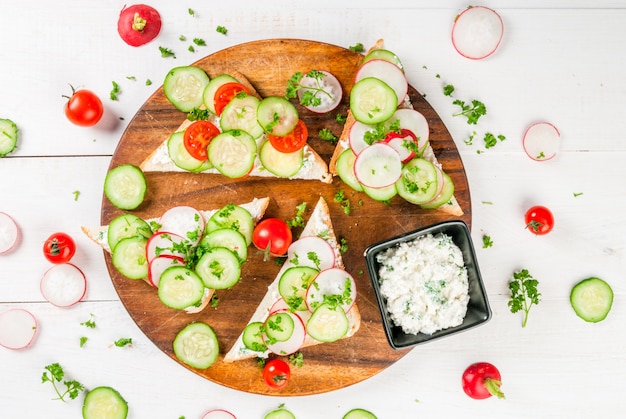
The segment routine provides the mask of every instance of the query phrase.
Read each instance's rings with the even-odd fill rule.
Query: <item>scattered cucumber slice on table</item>
[[[343,419],[377,419],[377,416],[372,413],[371,412],[364,409],[359,408],[355,408],[346,413],[343,417]]]
[[[147,189],[147,184],[145,176],[142,170],[137,166],[130,164],[123,164],[112,169],[107,173],[104,183],[104,192],[106,196],[113,205],[119,209],[126,210],[132,210],[137,208],[144,200]]]
[[[573,288],[570,295],[570,302],[576,314],[584,320],[588,322],[598,322],[604,320],[611,309],[614,295],[612,289],[608,283],[601,279],[596,277],[590,277],[576,284]]]
[[[100,386],[89,391],[85,397],[82,409],[82,417],[85,419],[123,419],[127,418],[128,410],[128,404],[117,390],[107,386]]]
[[[277,409],[272,411],[268,413],[264,416],[264,419],[296,419],[296,416],[290,411],[284,408],[279,408]]]
[[[213,364],[217,359],[219,354],[219,348],[217,336],[212,328],[204,322],[195,322],[189,324],[178,333],[173,342],[173,347],[174,353],[180,361],[194,368],[203,369],[207,368]]]
[[[18,134],[18,130],[16,124],[12,121],[8,119],[0,119],[0,157],[3,157],[10,153],[15,149],[17,142]]]

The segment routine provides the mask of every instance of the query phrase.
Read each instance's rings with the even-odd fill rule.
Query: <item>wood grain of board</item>
[[[190,322],[203,321],[212,326],[217,333],[220,345],[220,359],[208,369],[198,370],[182,365],[207,379],[224,386],[250,393],[285,396],[311,395],[339,389],[367,379],[394,363],[409,351],[394,351],[387,343],[363,256],[366,247],[381,240],[437,222],[454,218],[471,225],[471,208],[470,193],[464,167],[452,138],[436,112],[414,88],[410,86],[409,93],[415,108],[424,114],[430,125],[430,142],[440,162],[455,183],[455,195],[465,213],[459,218],[434,210],[426,211],[397,197],[388,205],[374,201],[360,193],[354,193],[337,178],[330,184],[312,181],[260,178],[229,179],[219,175],[184,173],[146,173],[148,192],[144,203],[132,213],[144,218],[157,217],[172,206],[189,205],[199,209],[216,209],[229,203],[244,203],[255,197],[269,196],[270,203],[265,216],[293,219],[297,205],[307,202],[306,220],[320,195],[327,200],[337,237],[347,240],[348,250],[343,256],[346,268],[356,279],[359,293],[357,301],[362,317],[361,327],[354,337],[303,349],[304,367],[293,367],[290,383],[280,391],[269,389],[262,381],[260,369],[254,359],[231,363],[222,362],[223,355],[237,339],[280,267],[275,261],[264,262],[262,256],[252,248],[242,270],[242,280],[231,289],[216,292],[220,302],[216,308],[208,307],[200,313],[188,314],[165,307],[158,298],[156,291],[145,282],[128,280],[116,271],[107,252],[104,257],[114,286],[130,317],[153,343],[178,363],[172,349],[172,342],[177,332]],[[341,81],[345,92],[341,107],[329,115],[318,115],[297,106],[309,129],[309,143],[328,162],[335,147],[317,137],[320,128],[328,128],[338,137],[343,126],[335,120],[336,113],[346,114],[352,81],[362,56],[342,47],[307,40],[273,39],[237,45],[202,58],[194,64],[204,69],[209,76],[238,71],[246,76],[262,96],[284,95],[287,80],[296,72],[314,69],[330,71]],[[126,163],[138,165],[185,120],[186,115],[178,111],[168,102],[160,88],[140,108],[124,133],[110,163],[110,168]],[[100,221],[105,225],[121,213],[103,196]],[[334,198],[339,189],[344,191],[353,210],[348,216]]]

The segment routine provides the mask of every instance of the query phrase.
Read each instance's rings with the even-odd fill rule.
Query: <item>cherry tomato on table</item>
[[[528,209],[525,215],[525,220],[526,226],[530,231],[536,235],[544,235],[550,232],[554,226],[554,218],[552,212],[544,206],[537,205],[539,206],[534,206]]]
[[[100,120],[104,112],[104,108],[101,100],[96,94],[89,90],[84,89],[76,90],[72,86],[72,94],[69,98],[65,106],[65,114],[69,121],[78,126],[93,126]]]
[[[263,378],[265,382],[270,388],[274,389],[278,389],[282,388],[286,386],[290,377],[290,368],[288,364],[284,361],[279,359],[273,359],[268,361],[265,365],[263,369]]]
[[[263,220],[254,228],[252,240],[254,244],[257,248],[266,252],[273,256],[282,256],[286,254],[288,249],[292,242],[292,233],[286,222],[277,218],[268,218]]]
[[[308,130],[305,123],[301,120],[298,120],[296,127],[291,132],[284,136],[267,135],[270,142],[274,148],[280,152],[287,153],[298,151],[306,144],[308,137]]]
[[[500,388],[501,384],[501,375],[498,369],[490,363],[486,362],[477,362],[467,367],[462,376],[462,387],[465,393],[470,397],[476,399],[485,399],[494,395],[500,398],[506,398]]]
[[[231,100],[241,93],[250,94],[249,90],[242,84],[237,82],[230,82],[224,84],[217,89],[214,96],[214,107],[217,115],[221,115],[224,108]]]
[[[195,121],[185,129],[183,139],[184,146],[188,153],[198,160],[202,161],[207,160],[207,147],[213,138],[220,133],[219,129],[212,123],[206,120],[199,120]]]
[[[44,243],[43,248],[43,252],[46,259],[52,263],[57,264],[66,263],[70,261],[74,255],[76,250],[76,246],[74,241],[67,233],[58,232],[51,235]]]

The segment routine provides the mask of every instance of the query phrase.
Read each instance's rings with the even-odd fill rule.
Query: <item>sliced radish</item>
[[[355,78],[355,83],[365,78],[372,77],[381,80],[394,90],[398,99],[398,105],[404,102],[406,96],[408,91],[408,83],[404,73],[398,66],[386,60],[378,59],[368,61],[361,66],[357,72]]]
[[[162,273],[166,269],[172,266],[184,265],[184,259],[179,257],[168,255],[164,255],[153,258],[149,263],[148,277],[150,284],[158,288],[159,281]]]
[[[289,310],[290,308],[286,301],[281,297],[276,300],[271,307],[269,311],[269,313],[271,313],[282,310]]]
[[[481,6],[474,6],[468,8],[458,15],[455,20],[452,31],[452,42],[455,49],[464,57],[477,60],[482,59],[494,53],[499,45],[502,38],[504,29],[503,22],[498,13],[489,8]]]
[[[354,154],[358,155],[362,150],[366,148],[370,145],[365,139],[367,133],[375,130],[374,126],[357,121],[355,121],[350,128],[349,133],[348,139],[350,147],[354,153]]]
[[[330,244],[322,238],[317,236],[306,236],[298,239],[291,244],[288,250],[288,262],[295,266],[308,266],[320,270],[324,270],[335,266],[335,260],[336,256]]]
[[[529,157],[536,161],[543,161],[552,159],[558,152],[560,145],[560,134],[557,128],[549,122],[539,122],[533,124],[526,129],[523,138],[523,146],[524,150]]]
[[[44,273],[40,283],[40,289],[44,298],[52,304],[58,307],[69,307],[79,302],[85,296],[87,284],[84,273],[77,267],[70,263],[64,263],[53,266]]]
[[[276,341],[268,339],[266,335],[263,335],[265,344],[270,351],[278,355],[289,355],[298,351],[301,347],[306,337],[306,329],[305,324],[301,317],[297,314],[288,310],[283,310],[269,314],[271,315],[277,313],[284,313],[292,317],[294,329],[290,337],[284,341]]]
[[[36,335],[38,323],[33,314],[28,311],[23,309],[16,308],[10,309],[0,314],[0,345],[6,348],[15,350],[27,348],[32,344]]]
[[[412,109],[397,109],[390,121],[399,121],[400,128],[409,130],[417,137],[418,143],[418,154],[422,153],[426,147],[429,141],[429,125],[427,120],[424,115],[417,111]]]
[[[155,258],[161,256],[172,256],[184,258],[187,255],[182,251],[189,243],[185,238],[175,233],[163,232],[159,232],[152,235],[148,241],[146,248],[146,254],[148,262],[152,261]]]
[[[170,232],[186,238],[194,245],[198,244],[204,231],[205,225],[205,221],[200,212],[194,208],[187,206],[176,206],[166,211],[161,217],[159,221],[160,227],[158,232]]]
[[[384,143],[375,143],[360,152],[355,159],[354,170],[356,178],[365,186],[371,188],[382,188],[393,184],[401,177],[402,169],[402,162],[400,156],[396,150],[389,145]]]
[[[343,94],[343,89],[338,79],[332,74],[326,71],[317,71],[324,75],[319,79],[305,75],[298,83],[302,86],[308,86],[312,89],[300,88],[297,93],[300,100],[307,91],[311,93],[322,101],[318,106],[309,105],[304,106],[310,110],[317,113],[325,113],[331,111],[337,107],[341,101]]]
[[[443,171],[439,166],[438,164],[433,164],[434,167],[436,171],[437,179],[437,190],[433,198],[427,202],[426,202],[420,205],[428,205],[439,199],[442,192],[445,184],[445,180],[444,178],[445,176]]]
[[[357,293],[355,279],[346,271],[339,268],[332,268],[323,271],[316,277],[307,290],[306,301],[310,311],[314,311],[320,304],[324,302],[325,297],[336,295],[342,296],[342,301],[341,306],[345,312],[349,311],[355,302]]]
[[[216,409],[208,412],[203,415],[202,419],[236,419],[235,415],[225,410],[221,409]]]
[[[385,143],[387,144],[397,151],[400,157],[402,163],[405,163],[413,158],[416,154],[415,149],[418,149],[418,140],[415,134],[410,130],[402,128],[399,132],[392,132],[388,133],[385,139]]]
[[[19,234],[19,230],[17,225],[11,216],[3,212],[0,212],[0,254],[6,253],[10,251],[16,244],[18,240]]]

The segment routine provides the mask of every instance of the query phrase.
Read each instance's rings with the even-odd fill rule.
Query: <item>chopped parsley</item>
[[[359,42],[352,46],[349,46],[349,50],[359,53],[364,52],[364,48],[363,44]]]
[[[482,242],[483,240],[483,248],[488,248],[493,246],[493,242],[490,236],[486,235],[483,235]]]
[[[227,35],[228,31],[228,29],[226,27],[219,25],[216,28],[216,30],[217,32],[222,34],[223,35]]]
[[[131,346],[132,344],[132,338],[121,338],[117,340],[114,343],[115,346],[120,347]]]
[[[165,47],[160,46],[158,47],[161,54],[161,57],[166,58],[171,57],[175,59],[176,57],[174,52],[170,49]]]
[[[121,92],[121,89],[118,83],[114,81],[112,81],[112,89],[110,92],[110,99],[114,101],[116,101],[118,100],[118,96]]]
[[[79,382],[75,380],[64,380],[65,372],[59,363],[54,363],[49,365],[45,366],[45,370],[42,376],[42,383],[50,382],[52,385],[58,397],[54,400],[66,401],[65,397],[69,396],[70,399],[74,399],[84,390],[84,386]],[[62,384],[65,386],[65,391],[61,392],[57,384]]]
[[[296,227],[303,227],[305,224],[303,216],[306,209],[307,203],[303,202],[297,206],[296,207],[296,213],[293,219],[287,221],[287,225],[291,228]]]
[[[333,134],[328,128],[322,128],[319,132],[319,138],[325,141],[327,141],[334,145],[335,144],[337,143],[338,139],[338,137]]]

